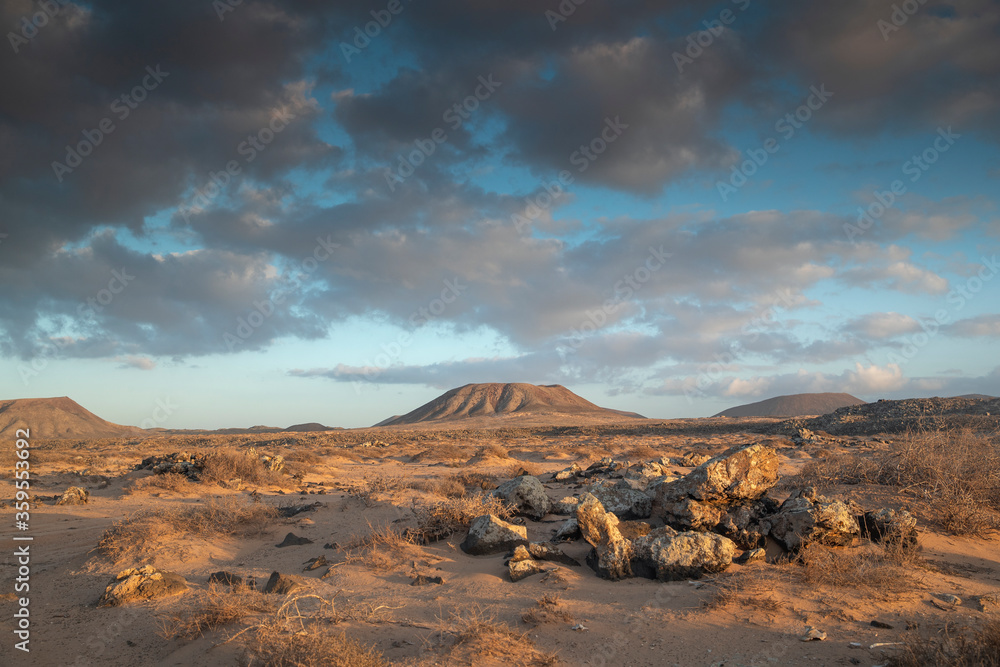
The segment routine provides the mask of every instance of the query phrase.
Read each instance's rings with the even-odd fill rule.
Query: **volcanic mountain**
[[[775,397],[758,402],[732,407],[713,416],[716,417],[791,417],[809,415],[824,415],[842,407],[864,404],[865,402],[849,394],[843,393],[802,393]]]
[[[432,422],[447,422],[480,417],[532,417],[534,422],[543,421],[548,423],[570,419],[577,422],[593,420],[608,421],[643,417],[635,413],[603,408],[584,399],[560,385],[534,385],[522,383],[487,383],[483,384],[470,384],[451,390],[409,413],[380,422],[378,426],[391,426]]]
[[[14,438],[17,429],[28,428],[32,439],[85,439],[122,437],[143,435],[144,431],[137,427],[115,424],[104,420],[84,408],[68,397],[0,400],[0,437],[7,439]]]

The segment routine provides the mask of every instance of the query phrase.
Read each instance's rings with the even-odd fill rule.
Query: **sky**
[[[370,3],[295,1],[41,2],[6,0],[0,11],[0,217],[0,398],[68,396],[111,422],[170,428],[211,428],[308,422],[356,428],[411,410],[448,389],[475,381],[560,384],[601,405],[660,418],[707,416],[733,405],[799,392],[848,392],[866,400],[1000,392],[1000,144],[1000,4],[994,1],[684,2],[569,0],[376,0]]]

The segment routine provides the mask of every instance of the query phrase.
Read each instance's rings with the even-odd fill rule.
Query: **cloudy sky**
[[[68,395],[110,421],[139,424],[157,415],[164,427],[283,426],[304,420],[359,427],[411,409],[451,387],[471,382],[559,383],[602,405],[658,417],[707,416],[725,407],[785,393],[844,390],[865,399],[1000,392],[1000,212],[1000,4],[992,0],[806,2],[739,0],[717,2],[466,0],[335,3],[307,0],[173,0],[169,2],[82,2],[7,0],[0,7],[6,42],[0,49],[0,376],[1,398]]]

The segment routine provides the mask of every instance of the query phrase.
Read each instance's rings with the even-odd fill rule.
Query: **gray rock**
[[[297,536],[293,533],[289,532],[281,543],[277,544],[276,547],[279,548],[309,544],[314,542],[310,539],[305,537]]]
[[[141,568],[128,569],[118,573],[115,578],[110,581],[98,602],[98,606],[117,606],[125,604],[181,594],[188,589],[187,582],[180,575],[170,572],[161,571],[147,565]]]
[[[545,516],[551,510],[551,502],[545,492],[544,488],[538,479],[529,475],[523,475],[500,485],[493,493],[516,507],[519,514],[537,520]]]
[[[474,520],[465,539],[461,545],[462,550],[471,555],[485,555],[506,552],[518,546],[527,544],[527,528],[505,522],[492,515],[483,515]]]
[[[559,542],[577,539],[581,537],[580,527],[577,518],[574,516],[565,521],[560,526],[552,538],[552,542]]]
[[[805,489],[796,492],[782,504],[777,514],[770,519],[770,535],[790,551],[795,551],[810,543],[817,543],[829,546],[845,546],[853,544],[860,534],[858,523],[851,509],[843,502],[816,495],[813,489]]]
[[[765,497],[758,500],[743,502],[729,507],[714,530],[736,542],[743,549],[752,549],[764,546],[766,538],[771,527],[770,518],[776,514],[779,506],[773,499]]]
[[[71,486],[56,500],[56,505],[84,505],[88,503],[89,499],[89,491],[81,487]]]
[[[274,570],[270,576],[264,588],[264,593],[287,594],[303,587],[307,581],[305,578],[295,575],[283,574]]]
[[[672,483],[660,485],[657,490],[657,498],[663,505],[689,498],[700,501],[719,501],[728,502],[757,499],[762,496],[777,483],[778,457],[773,449],[760,443],[733,447],[699,466],[686,476]]]
[[[508,564],[508,571],[511,582],[516,582],[533,575],[546,572],[548,568],[536,561],[530,559],[517,561],[511,560]]]
[[[897,543],[907,546],[917,546],[916,517],[904,510],[881,509],[874,511],[869,511],[857,517],[861,536],[878,543],[886,542]]]
[[[632,577],[631,561],[632,557],[632,543],[623,537],[618,528],[619,519],[615,514],[605,511],[599,500],[593,495],[588,493],[583,496],[577,511],[577,518],[583,538],[594,547],[587,558],[587,562],[601,577],[614,580]]]
[[[668,527],[655,529],[648,534],[633,541],[634,572],[639,575],[664,581],[696,579],[708,574],[722,571],[729,567],[737,550],[735,543],[721,535],[698,532],[685,532],[679,533]]]
[[[766,552],[764,548],[754,548],[746,551],[738,557],[734,559],[734,562],[738,564],[747,564],[753,562],[766,562]]]
[[[520,546],[516,547],[514,557],[519,559],[530,558],[534,560],[541,561],[557,562],[563,564],[575,567],[582,565],[576,560],[566,554],[556,545],[549,543],[534,542],[530,543],[526,546]]]
[[[551,509],[551,513],[558,515],[575,515],[577,507],[579,503],[579,499],[572,496],[567,496],[554,503]]]
[[[591,493],[599,500],[606,511],[614,513],[620,519],[640,519],[647,518],[651,515],[652,498],[644,492],[633,489],[624,478],[616,483],[605,482],[597,483],[587,488],[587,492]]]

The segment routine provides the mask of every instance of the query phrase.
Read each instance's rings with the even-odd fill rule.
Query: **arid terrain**
[[[527,414],[349,430],[245,433],[174,433],[94,439],[31,439],[31,653],[17,664],[50,665],[775,665],[1000,664],[1000,400],[928,399],[871,403],[817,418],[601,419],[582,413],[544,426],[544,416]],[[14,524],[14,447],[3,448],[2,511],[7,525]],[[4,588],[2,633],[10,639],[18,601]],[[2,558],[2,579],[13,582],[18,565],[9,547]],[[112,590],[116,575],[134,568],[132,586]],[[70,486],[83,490],[64,504],[56,504]],[[496,518],[490,530],[481,531],[486,514]]]

